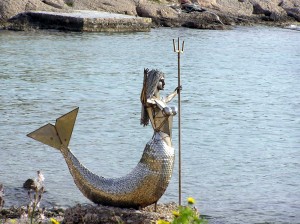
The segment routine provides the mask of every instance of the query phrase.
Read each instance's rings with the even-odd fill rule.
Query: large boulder
[[[131,15],[137,15],[136,8],[136,4],[134,0],[66,0],[68,5],[71,5],[73,9],[79,9],[104,11],[108,12],[124,14]]]
[[[136,9],[138,16],[152,18],[152,20],[156,25],[161,26],[169,26],[167,27],[173,26],[177,26],[176,22],[174,22],[178,20],[178,11],[175,9],[166,5],[162,5],[153,3],[145,2],[141,2],[137,5]]]
[[[237,17],[242,15],[243,16],[248,16],[252,15],[253,11],[253,6],[249,0],[234,0],[236,1],[230,0],[215,0],[216,4],[215,5],[220,9],[218,10],[224,12],[222,13],[227,13],[229,14]]]
[[[280,3],[280,7],[282,7],[286,12],[288,16],[292,17],[299,22],[300,22],[300,1],[298,0],[284,0]]]
[[[266,20],[276,21],[281,20],[287,17],[287,15],[286,11],[282,8],[277,0],[250,0],[253,5],[253,14],[265,16],[262,18],[268,19]]]
[[[139,16],[152,18],[152,20],[157,26],[178,27],[185,27],[199,29],[227,29],[226,25],[229,25],[233,23],[233,20],[224,14],[217,10],[209,9],[204,12],[192,12],[188,13],[180,9],[180,5],[171,4],[167,4],[163,5],[155,3],[140,2],[137,6],[137,12]]]
[[[180,15],[181,26],[196,29],[227,29],[226,25],[229,25],[229,22],[228,22],[226,17],[220,16],[218,14],[211,12],[205,12],[201,13],[193,12],[194,13],[190,13],[186,14],[186,13]]]
[[[0,0],[0,20],[1,18],[3,22],[10,18],[16,15],[25,11],[31,11],[29,10],[38,11],[52,11],[56,9],[55,7],[51,6],[51,4],[56,6],[57,7],[61,7],[65,6],[63,0],[44,0],[48,3],[46,3],[40,0]]]
[[[299,23],[300,21],[300,7],[296,7],[298,8],[291,8],[286,10],[288,15],[291,17],[295,18],[295,21],[296,19]]]
[[[217,3],[216,0],[199,0],[195,3],[198,3],[201,7],[213,9],[218,10],[220,10],[220,8]]]
[[[300,7],[300,1],[298,0],[282,0],[281,2],[280,0],[279,6],[285,9],[286,8],[295,8]]]

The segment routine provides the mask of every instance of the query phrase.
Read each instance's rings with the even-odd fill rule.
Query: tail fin
[[[68,147],[71,137],[74,126],[78,112],[79,108],[77,106],[77,108],[62,116],[57,119],[56,120],[55,126],[51,124],[50,123],[28,134],[27,136],[45,144],[60,150],[60,149],[62,145],[66,147]]]

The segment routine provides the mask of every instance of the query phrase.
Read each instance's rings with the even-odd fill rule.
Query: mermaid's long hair
[[[154,69],[150,71],[148,70],[150,69],[144,69],[144,77],[143,86],[140,97],[141,103],[142,103],[141,116],[140,124],[146,126],[149,124],[149,116],[147,110],[147,99],[149,99],[153,96],[158,84],[159,80],[162,78],[164,78],[164,73],[161,72],[161,71]]]

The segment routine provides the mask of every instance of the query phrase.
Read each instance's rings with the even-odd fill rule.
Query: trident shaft
[[[181,93],[180,89],[181,85],[180,74],[180,54],[184,52],[184,41],[182,42],[181,49],[180,48],[180,39],[178,36],[177,47],[176,49],[175,39],[173,39],[173,46],[174,52],[178,54],[178,89],[179,87],[178,96],[178,153],[179,171],[179,205],[181,205],[181,98],[180,93]]]

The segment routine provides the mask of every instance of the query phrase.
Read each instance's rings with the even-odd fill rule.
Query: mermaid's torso
[[[169,145],[171,146],[172,129],[173,117],[174,116],[165,116],[167,115],[163,112],[164,108],[168,108],[165,102],[161,100],[154,97],[148,100],[149,103],[154,104],[154,106],[149,106],[147,109],[148,114],[150,119],[151,124],[155,132],[162,132],[168,135],[170,140],[170,144]]]

